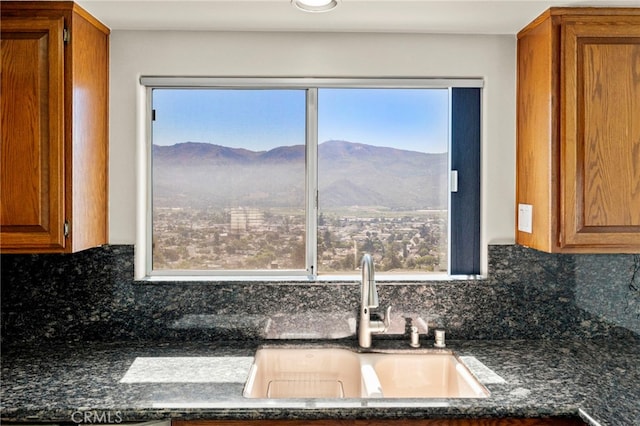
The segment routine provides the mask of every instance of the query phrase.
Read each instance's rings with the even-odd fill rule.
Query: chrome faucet
[[[386,331],[390,324],[390,313],[391,307],[389,306],[384,317],[384,322],[375,320],[376,321],[370,321],[370,309],[378,307],[378,295],[375,282],[373,260],[370,254],[365,254],[362,259],[361,264],[362,275],[360,316],[359,325],[359,345],[363,348],[369,348],[371,345],[371,338],[372,334],[382,333]]]

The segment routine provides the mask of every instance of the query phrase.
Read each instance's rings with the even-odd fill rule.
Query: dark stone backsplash
[[[4,343],[50,341],[210,340],[217,339],[354,338],[360,290],[356,283],[227,283],[193,282],[140,283],[133,280],[134,246],[115,245],[101,247],[70,255],[1,255],[2,339]],[[640,333],[640,292],[633,290],[640,285],[631,281],[639,260],[637,255],[559,255],[543,253],[515,245],[494,245],[489,247],[489,277],[484,280],[439,281],[415,284],[378,284],[381,308],[391,304],[393,325],[389,336],[396,338],[411,324],[417,324],[424,333],[424,325],[446,329],[448,339],[508,339],[624,337],[637,338]]]

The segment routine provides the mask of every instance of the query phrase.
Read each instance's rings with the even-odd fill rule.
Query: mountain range
[[[202,206],[227,207],[231,206],[282,207],[304,205],[304,189],[305,147],[301,145],[279,147],[266,151],[255,151],[199,142],[184,142],[169,146],[153,145],[153,157],[154,205],[167,207]],[[331,139],[318,145],[319,202],[322,208],[335,208],[357,206],[383,206],[398,210],[446,208],[447,153],[430,154]]]

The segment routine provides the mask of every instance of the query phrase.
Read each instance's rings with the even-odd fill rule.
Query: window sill
[[[359,284],[361,280],[360,275],[330,275],[313,277],[295,276],[218,276],[196,275],[163,275],[161,276],[148,276],[135,281],[142,284],[167,283],[192,283],[196,284],[209,283],[213,284],[240,283],[272,284],[277,285],[289,284],[293,285],[302,284],[306,285],[313,284]],[[376,278],[376,282],[382,284],[400,285],[411,284],[419,285],[427,283],[463,281],[480,281],[485,280],[487,276],[477,275],[457,275],[435,274],[426,276],[422,275],[406,275],[398,276],[379,274]]]

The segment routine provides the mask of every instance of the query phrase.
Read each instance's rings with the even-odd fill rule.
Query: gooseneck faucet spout
[[[361,263],[362,277],[362,287],[361,291],[362,295],[362,307],[377,308],[379,303],[375,280],[374,264],[370,254],[365,254],[362,259]]]
[[[371,335],[377,333],[382,333],[387,330],[390,324],[390,307],[388,308],[383,321],[370,321],[370,309],[378,307],[378,295],[375,280],[374,263],[370,254],[365,254],[362,259],[361,264],[362,275],[360,316],[359,325],[359,345],[364,348],[369,348],[371,345]]]

